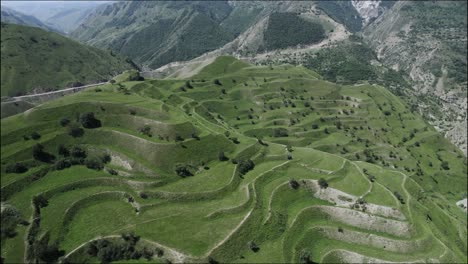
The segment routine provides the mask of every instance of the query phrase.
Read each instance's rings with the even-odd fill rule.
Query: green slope
[[[105,47],[129,56],[137,63],[152,68],[156,68],[173,61],[187,60],[219,47],[233,39],[233,35],[229,31],[222,28],[219,23],[229,14],[231,8],[225,1],[213,2],[200,1],[186,2],[148,2],[123,2],[101,7],[70,35],[83,42],[99,47]]]
[[[99,81],[120,73],[125,70],[133,67],[122,58],[105,51],[83,45],[60,35],[36,28],[2,23],[1,28],[1,96],[11,96],[25,94],[33,91],[48,91],[63,88],[72,83],[90,83]]]
[[[454,203],[466,196],[466,160],[458,150],[385,88],[375,85],[340,85],[322,80],[321,76],[303,67],[287,65],[269,67],[253,66],[229,57],[220,57],[191,79],[129,81],[116,77],[116,82],[50,101],[27,112],[1,120],[1,187],[2,209],[2,224],[9,224],[2,232],[2,255],[6,263],[46,261],[54,263],[61,255],[69,263],[89,263],[119,261],[123,263],[176,263],[237,262],[241,263],[346,262],[418,262],[462,263],[467,261],[467,215]],[[37,147],[38,142],[55,159],[46,163]],[[91,129],[89,124],[97,124],[86,112],[93,112],[100,125]],[[82,135],[70,136],[69,131],[83,128]],[[17,225],[22,218],[32,222],[29,226]],[[321,177],[328,183],[328,188],[320,188]],[[85,150],[85,159],[77,147]]]

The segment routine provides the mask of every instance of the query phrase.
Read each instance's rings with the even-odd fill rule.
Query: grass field
[[[255,67],[228,57],[221,57],[190,79],[127,81],[125,77],[117,77],[116,82],[51,101],[1,121],[1,153],[2,223],[13,223],[9,229],[2,229],[2,257],[6,263],[29,262],[111,262],[119,263],[210,262],[269,263],[292,262],[396,262],[467,262],[467,216],[455,203],[466,196],[466,159],[457,148],[446,140],[395,96],[382,87],[371,85],[342,86],[323,81],[319,75],[304,68],[291,66]],[[100,124],[94,128],[87,128],[83,113],[92,112]],[[140,236],[136,243],[124,237],[128,233]],[[15,213],[6,215],[7,207],[16,209]],[[65,162],[75,162],[72,166],[62,167]],[[38,142],[44,147],[37,151]]]

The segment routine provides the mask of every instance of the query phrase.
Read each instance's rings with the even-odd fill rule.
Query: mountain
[[[365,40],[376,51],[379,61],[395,70],[405,73],[412,84],[408,95],[413,98],[413,103],[416,107],[429,121],[466,152],[467,140],[467,39],[467,3],[462,1],[443,2],[435,1],[399,1],[389,10],[364,29],[363,34]]]
[[[80,24],[81,24],[88,14],[94,10],[97,6],[110,3],[108,1],[2,1],[2,8],[5,6],[25,14],[36,17],[49,27],[66,34],[72,31]]]
[[[2,23],[1,28],[1,96],[12,96],[35,92],[55,90],[77,83],[88,83],[107,79],[127,69],[132,68],[131,64],[121,57],[109,52],[86,46],[55,33],[45,31],[38,28]]]
[[[315,13],[314,2],[252,2],[244,1],[236,2],[228,1],[156,2],[120,2],[98,8],[79,28],[72,32],[71,36],[82,42],[95,46],[108,48],[126,55],[132,58],[146,69],[154,69],[171,62],[188,60],[219,48],[230,51],[235,50],[244,54],[268,51],[295,46],[316,43],[326,39],[333,25],[326,21],[326,15],[321,16]]]
[[[230,7],[226,2],[172,2],[147,1],[143,2],[120,2],[100,7],[81,25],[70,35],[85,43],[98,47],[111,49],[133,58],[135,62],[143,66],[152,67],[157,67],[176,60],[186,60],[202,54],[227,42],[232,38],[231,34],[220,27],[219,23],[229,13]]]
[[[53,31],[53,29],[35,17],[30,15],[23,14],[12,9],[2,5],[1,10],[1,21],[5,23],[8,23],[28,26],[41,28],[45,30],[52,31]]]
[[[63,263],[130,262],[173,263],[366,263],[399,262],[464,263],[467,259],[467,213],[455,203],[466,197],[467,172],[466,157],[416,113],[412,113],[406,103],[379,85],[343,85],[325,81],[322,76],[301,66],[288,65],[255,66],[228,56],[217,57],[189,79],[147,80],[131,81],[128,73],[116,77],[114,82],[50,101],[21,114],[1,119],[2,256],[5,263],[38,262]]]

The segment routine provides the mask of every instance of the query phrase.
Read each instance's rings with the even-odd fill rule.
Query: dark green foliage
[[[71,121],[67,118],[62,118],[60,121],[60,125],[63,127],[67,126],[70,122]]]
[[[85,159],[84,163],[86,167],[90,169],[99,170],[103,169],[103,167],[104,165],[102,160],[96,157],[89,157]]]
[[[274,128],[273,131],[273,135],[271,136],[276,137],[288,137],[288,130],[284,128]]]
[[[84,135],[84,131],[77,123],[73,123],[68,126],[68,135],[69,135],[75,138],[78,137],[80,137]]]
[[[177,164],[175,170],[176,174],[181,177],[183,178],[191,176],[193,176],[193,173],[191,171],[191,166],[182,164]]]
[[[298,182],[294,179],[290,179],[289,182],[289,186],[293,189],[298,189],[300,185],[299,182]]]
[[[35,241],[32,247],[33,247],[33,253],[37,263],[43,262],[48,263],[56,263],[59,258],[64,255],[65,255],[65,251],[59,249],[57,244],[55,243],[49,244],[49,236],[47,233],[45,236],[40,239]]]
[[[17,234],[15,230],[18,224],[20,224],[22,221],[20,213],[17,209],[12,206],[5,204],[4,206],[2,203],[1,218],[1,223],[0,227],[1,231],[1,241],[4,241],[4,239],[13,237]]]
[[[46,162],[51,162],[55,157],[51,154],[44,151],[44,146],[40,144],[37,144],[33,146],[32,151],[33,158],[39,161]]]
[[[325,189],[328,187],[328,183],[324,178],[320,178],[318,181],[318,183],[320,187],[320,188]]]
[[[38,208],[42,208],[47,206],[48,204],[48,200],[41,194],[37,194],[39,195],[34,196],[32,200],[34,206]]]
[[[87,155],[85,150],[84,150],[79,147],[75,146],[71,148],[70,153],[72,157],[77,158],[86,158]]]
[[[146,125],[138,129],[139,132],[147,136],[152,137],[151,128],[149,125]]]
[[[6,169],[6,173],[23,173],[27,171],[28,171],[27,165],[26,167],[23,163],[17,162],[16,163],[7,165]]]
[[[357,32],[361,30],[362,26],[362,20],[360,15],[352,5],[351,1],[317,1],[317,6],[333,19],[338,22],[344,25],[349,31],[353,32]]]
[[[327,80],[335,82],[353,83],[359,80],[375,80],[377,76],[372,65],[370,63],[371,60],[376,59],[376,56],[370,48],[364,44],[360,43],[342,43],[333,47],[323,49],[307,59],[304,65],[309,68],[315,70],[323,76]]]
[[[68,157],[70,155],[70,151],[62,144],[60,144],[57,149],[58,154],[64,157]]]
[[[226,157],[223,151],[221,151],[218,153],[218,157],[219,161],[226,161],[230,159]]]
[[[97,257],[101,263],[110,263],[114,261],[135,259],[136,260],[142,257],[146,258],[147,260],[151,260],[153,255],[153,251],[146,248],[141,249],[137,249],[137,245],[140,240],[140,237],[135,235],[132,233],[125,233],[121,235],[121,239],[116,241],[103,239],[99,240],[95,240],[91,242],[87,245],[86,252],[89,256]]]
[[[254,252],[258,252],[260,248],[258,247],[254,241],[249,241],[247,245],[249,249],[253,251]]]
[[[57,161],[56,161],[54,165],[55,169],[58,170],[62,170],[68,168],[72,166],[72,163],[67,159],[61,159]]]
[[[268,26],[264,33],[265,49],[267,50],[280,49],[301,44],[312,44],[321,41],[325,36],[325,32],[321,24],[314,22],[307,21],[302,19],[294,13],[272,13],[269,18]]]
[[[442,161],[441,166],[442,169],[446,170],[450,170],[450,169],[449,165],[447,161]]]
[[[238,162],[238,170],[241,175],[243,175],[247,173],[248,171],[252,170],[255,166],[254,162],[252,160],[248,159],[249,160],[242,160]]]
[[[395,197],[399,200],[401,204],[405,204],[404,200],[400,193],[399,193],[396,191],[393,192],[393,193]]]
[[[39,133],[34,131],[35,132],[32,132],[30,136],[33,140],[37,140],[40,139],[41,135]]]
[[[222,83],[218,80],[220,79],[214,79],[213,83],[217,85],[220,85],[221,87]]]
[[[310,252],[304,249],[300,251],[299,256],[299,263],[306,264],[312,264]]]
[[[80,121],[81,125],[85,128],[91,129],[101,127],[101,121],[95,118],[94,113],[92,112],[88,112],[80,115]]]

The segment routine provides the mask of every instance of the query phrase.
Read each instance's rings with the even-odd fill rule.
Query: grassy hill
[[[312,262],[467,262],[467,215],[455,203],[466,196],[466,160],[458,150],[385,88],[375,85],[339,85],[325,81],[316,73],[299,66],[252,66],[229,57],[220,57],[190,79],[128,81],[127,76],[120,76],[115,82],[45,103],[25,113],[1,119],[1,174],[2,224],[9,223],[2,231],[2,257],[8,262],[38,261],[81,263],[118,261],[135,263],[184,262],[239,262],[243,263]]]
[[[38,28],[2,23],[1,28],[1,96],[8,96],[20,95],[34,91],[47,91],[62,88],[73,83],[89,83],[106,79],[133,67],[124,58],[93,47],[89,47],[52,32],[47,32]]]

